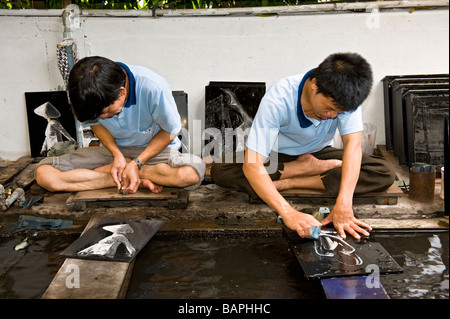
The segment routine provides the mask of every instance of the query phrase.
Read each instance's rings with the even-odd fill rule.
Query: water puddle
[[[405,234],[393,234],[377,235],[376,238],[390,253],[402,267],[404,272],[397,274],[392,274],[381,276],[381,281],[386,291],[391,299],[449,299],[449,234],[446,232],[437,234],[427,233]]]
[[[66,247],[78,237],[78,235],[60,235],[42,238],[32,234],[30,235],[20,235],[14,238],[0,238],[0,299],[39,299],[44,293],[58,271],[64,261],[65,257],[59,255]],[[22,249],[16,250],[15,247],[22,242],[28,236],[26,247],[17,247]]]
[[[149,298],[186,298],[199,299],[203,298],[290,299],[315,299],[324,298],[319,279],[307,280],[285,237],[273,235],[252,235],[202,236],[188,237],[157,234],[137,255],[126,298],[140,299]],[[403,273],[381,275],[380,280],[391,299],[449,299],[449,232],[435,233],[374,233],[376,240],[382,245],[403,269]],[[57,235],[44,238],[37,236],[23,234],[14,238],[0,238],[0,299],[16,298],[21,299],[40,299],[62,264],[65,257],[58,255],[77,239],[79,235]],[[19,250],[14,249],[28,236],[27,246]]]
[[[212,238],[198,237],[178,239],[159,238],[155,236],[147,245],[138,256],[134,266],[132,278],[128,290],[127,298],[254,298],[286,299],[323,298],[320,283],[306,280],[297,261],[293,256],[286,239],[281,236],[218,237]]]

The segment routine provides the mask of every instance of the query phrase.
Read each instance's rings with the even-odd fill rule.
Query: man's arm
[[[334,226],[341,237],[345,238],[345,231],[346,231],[355,238],[360,238],[358,232],[368,237],[369,233],[364,229],[361,226],[371,230],[371,227],[367,224],[358,220],[354,217],[352,205],[354,192],[359,176],[361,166],[362,152],[361,141],[362,133],[359,132],[354,133],[342,136],[343,145],[344,151],[342,161],[342,170],[340,188],[335,204],[329,216],[321,222],[324,225],[332,221]]]
[[[264,157],[250,149],[246,147],[243,171],[246,177],[253,189],[260,198],[277,212],[282,218],[285,225],[289,228],[296,231],[301,237],[310,237],[310,228],[314,226],[320,226],[321,224],[312,216],[295,210],[281,195],[275,187],[263,164],[264,160]]]
[[[99,124],[91,126],[91,129],[100,141],[105,148],[107,148],[113,157],[113,161],[112,165],[111,172],[112,177],[118,188],[121,188],[122,174],[127,164],[125,158],[119,149],[116,143],[115,139],[107,129],[103,125]]]

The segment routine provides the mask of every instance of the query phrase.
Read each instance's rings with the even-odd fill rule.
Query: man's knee
[[[50,165],[42,165],[36,168],[36,182],[42,187],[49,191],[58,191],[58,184],[56,179],[54,175],[55,169]]]
[[[189,166],[183,166],[178,168],[178,179],[180,182],[180,187],[186,187],[197,184],[200,180],[200,176],[199,175],[195,169]]]

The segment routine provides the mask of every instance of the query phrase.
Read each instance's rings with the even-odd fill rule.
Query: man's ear
[[[119,96],[119,97],[124,96],[125,99],[127,95],[127,92],[126,88],[122,86],[120,89]]]
[[[316,78],[312,78],[311,81],[310,86],[311,84],[311,88],[313,93],[317,93],[318,89],[317,82]]]

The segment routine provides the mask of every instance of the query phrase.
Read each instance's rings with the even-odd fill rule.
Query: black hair
[[[109,106],[118,99],[121,87],[125,87],[126,81],[126,76],[124,70],[116,63],[104,57],[92,56],[94,57],[86,57],[78,61],[73,67],[70,73],[68,83],[68,93],[73,112],[77,119],[82,122],[96,119],[102,112],[104,108]]]
[[[353,111],[366,99],[370,92],[373,82],[371,66],[363,57],[355,53],[336,53],[329,56],[312,72],[311,77],[316,79],[318,89],[317,93],[321,93],[327,97],[332,98],[337,106],[343,111]]]

